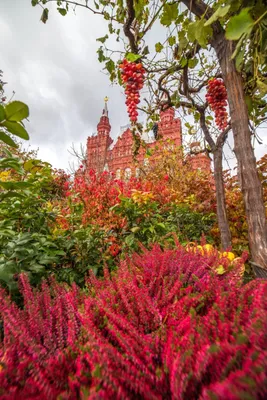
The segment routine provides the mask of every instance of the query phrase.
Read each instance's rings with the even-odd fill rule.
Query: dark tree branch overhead
[[[207,20],[208,19],[212,16],[213,12],[211,8],[203,1],[201,0],[181,0],[182,3],[194,14],[198,17],[200,18],[201,17],[205,14],[207,16]]]
[[[133,0],[126,0],[127,8],[127,18],[125,23],[123,27],[124,33],[127,38],[128,38],[131,50],[134,54],[138,54],[138,47],[136,43],[134,34],[132,33],[131,28],[132,24],[135,19],[135,12],[133,4]]]
[[[208,20],[213,14],[214,13],[212,9],[202,0],[181,0],[181,1],[193,14],[199,18],[202,18],[205,14],[205,19]],[[211,25],[215,34],[218,34],[224,32],[224,31],[221,25],[217,20],[216,22],[215,22]]]

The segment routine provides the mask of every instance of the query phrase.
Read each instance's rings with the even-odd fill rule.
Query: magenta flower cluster
[[[151,250],[122,262],[116,274],[110,275],[107,270],[103,279],[97,279],[93,274],[88,278],[86,290],[81,291],[75,286],[67,287],[52,281],[43,283],[40,290],[32,290],[25,275],[20,276],[21,291],[24,297],[24,309],[18,308],[4,292],[0,292],[0,318],[3,322],[4,332],[0,348],[0,399],[72,400],[79,399],[160,399],[189,400],[193,399],[214,400],[263,399],[267,397],[267,282],[259,280],[243,285],[237,271],[218,276],[211,267],[214,259],[185,251],[182,247],[172,250],[162,251],[156,246]]]

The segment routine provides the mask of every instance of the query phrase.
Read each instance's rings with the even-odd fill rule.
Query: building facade
[[[140,170],[140,166],[145,164],[148,160],[145,156],[147,149],[152,149],[156,146],[157,138],[152,142],[146,144],[146,150],[141,146],[135,162],[133,156],[133,150],[134,140],[130,128],[126,128],[124,132],[120,135],[115,144],[110,135],[111,127],[108,116],[107,99],[105,99],[105,104],[102,115],[97,126],[97,133],[88,137],[86,150],[87,154],[86,161],[86,170],[95,169],[98,173],[106,170],[115,173],[118,178],[122,178],[133,176],[138,176]],[[170,108],[165,111],[160,111],[160,119],[156,127],[156,137],[161,138],[162,141],[171,142],[175,146],[182,146],[182,135],[181,120],[175,117],[175,112],[174,108]],[[205,154],[199,153],[189,157],[193,169],[211,170],[211,161]]]

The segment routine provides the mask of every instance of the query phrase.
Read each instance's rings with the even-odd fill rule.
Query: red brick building
[[[117,140],[113,145],[113,140],[110,135],[111,130],[111,126],[109,121],[107,105],[107,99],[105,99],[105,104],[101,118],[97,126],[97,133],[87,138],[87,149],[86,170],[93,169],[100,171],[107,170],[116,174],[118,178],[128,177],[132,175],[138,175],[140,169],[140,165],[144,165],[146,161],[144,148],[141,146],[137,159],[139,166],[133,160],[133,135],[128,127]],[[164,111],[160,111],[160,119],[157,125],[157,135],[164,141],[170,140],[176,146],[182,146],[182,137],[181,120],[175,117],[175,111],[172,107]],[[210,171],[210,160],[205,154],[201,153],[190,157],[190,161],[193,169],[201,169]],[[146,148],[154,148],[156,143],[156,139],[152,142],[147,144]]]

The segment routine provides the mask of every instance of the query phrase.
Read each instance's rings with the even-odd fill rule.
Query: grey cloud
[[[30,135],[30,143],[34,146],[39,147],[43,158],[52,163],[57,167],[67,168],[70,156],[67,150],[72,142],[86,144],[87,136],[94,132],[102,112],[104,96],[110,97],[109,107],[110,117],[112,127],[112,135],[116,138],[120,126],[128,122],[124,101],[124,95],[119,87],[111,86],[108,77],[100,71],[102,67],[98,62],[96,51],[99,45],[95,39],[103,35],[106,31],[106,22],[86,12],[77,9],[75,16],[71,11],[67,17],[60,16],[56,10],[52,10],[46,26],[40,22],[40,8],[31,6],[30,0],[1,0],[0,30],[1,28],[0,44],[1,52],[0,67],[4,72],[4,79],[9,82],[6,87],[7,93],[10,97],[13,89],[16,93],[14,97],[28,103],[30,110],[30,121],[27,125]]]

